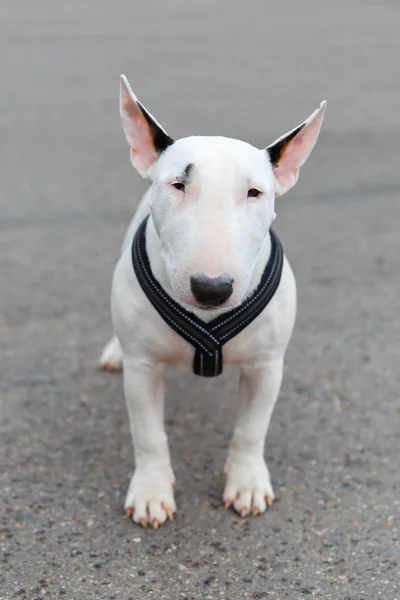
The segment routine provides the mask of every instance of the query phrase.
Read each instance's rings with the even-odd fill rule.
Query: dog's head
[[[221,137],[207,137],[195,136],[174,141],[135,97],[126,78],[121,76],[120,110],[124,131],[131,150],[131,162],[142,176],[151,180],[151,215],[160,243],[163,268],[169,287],[179,302],[202,308],[231,308],[239,305],[249,292],[260,251],[275,216],[274,199],[289,190],[297,181],[300,168],[308,157],[317,139],[322,124],[325,102],[303,123],[262,150],[242,141]]]

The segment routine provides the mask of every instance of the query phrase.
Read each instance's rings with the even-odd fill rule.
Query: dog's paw
[[[99,360],[99,368],[106,371],[113,372],[118,372],[122,371],[122,350],[118,339],[114,336],[110,341],[105,347],[103,351]]]
[[[149,523],[155,530],[168,519],[173,520],[173,515],[176,511],[173,489],[175,479],[171,467],[161,470],[148,467],[137,469],[131,479],[125,502],[125,517],[132,518],[134,522],[146,528]]]
[[[250,457],[241,458],[236,456],[235,458],[229,456],[225,466],[226,482],[223,498],[225,508],[233,507],[242,517],[252,514],[254,516],[261,514],[268,508],[272,507],[274,494],[267,465],[262,457],[258,458]]]

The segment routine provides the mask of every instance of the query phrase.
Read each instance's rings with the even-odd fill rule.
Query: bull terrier
[[[285,352],[294,326],[296,311],[296,286],[293,272],[271,225],[275,217],[275,198],[292,188],[319,135],[327,102],[322,103],[309,118],[264,149],[259,149],[243,141],[224,137],[196,136],[173,140],[133,93],[126,77],[122,75],[120,85],[120,113],[133,167],[152,184],[141,201],[126,234],[113,278],[111,303],[114,336],[104,349],[100,361],[101,369],[117,371],[123,369],[124,387],[134,448],[135,466],[125,501],[126,514],[137,524],[157,528],[175,514],[174,477],[164,425],[164,375],[166,367],[192,370],[201,377],[221,374],[224,364],[240,367],[239,404],[238,415],[225,466],[226,479],[223,500],[226,508],[231,506],[243,517],[262,513],[273,504],[274,494],[264,456],[264,444],[271,416],[281,385]]]

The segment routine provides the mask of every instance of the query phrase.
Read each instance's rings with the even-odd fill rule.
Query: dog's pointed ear
[[[305,121],[299,126],[279,138],[272,144],[266,148],[272,165],[275,178],[275,194],[278,196],[283,194],[293,187],[297,181],[300,167],[304,164],[311,152],[317,140],[322,124],[325,108],[327,104],[325,100],[316,111]]]
[[[152,168],[162,152],[169,146],[173,144],[173,140],[149,112],[144,107],[138,100],[132,91],[127,78],[121,74],[120,83],[120,113],[123,127],[126,138],[131,149],[131,160],[133,165],[142,176],[151,179],[152,175]]]

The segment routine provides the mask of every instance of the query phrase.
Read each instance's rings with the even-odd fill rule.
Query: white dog
[[[115,336],[104,349],[99,364],[105,370],[124,370],[124,386],[135,453],[136,469],[130,483],[125,504],[126,513],[145,528],[149,522],[155,529],[176,511],[173,489],[174,478],[163,420],[165,367],[192,369],[199,375],[218,375],[225,364],[238,365],[241,371],[239,413],[225,467],[226,483],[223,498],[226,507],[232,506],[243,517],[249,514],[258,515],[272,505],[274,494],[264,456],[265,437],[281,384],[285,351],[294,325],[296,309],[296,290],[294,276],[277,238],[270,228],[275,217],[274,198],[288,191],[297,182],[299,171],[315,144],[322,124],[325,102],[303,123],[262,150],[242,141],[220,137],[191,137],[174,141],[135,97],[126,78],[121,76],[120,109],[124,131],[129,144],[132,164],[141,175],[151,180],[151,186],[143,198],[129,227],[114,275],[112,290],[112,314]]]

